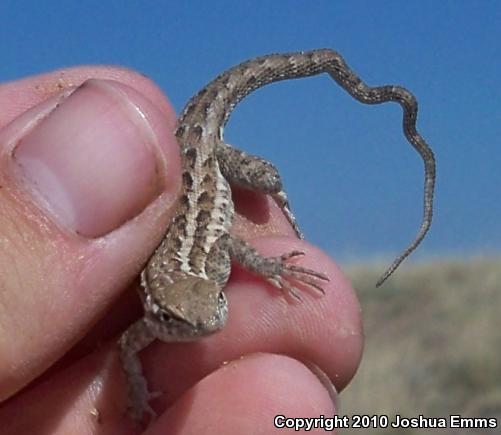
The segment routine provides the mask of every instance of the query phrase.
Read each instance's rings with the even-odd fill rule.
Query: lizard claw
[[[305,255],[305,252],[297,250],[294,250],[287,253],[282,254],[280,257],[283,263],[284,262],[291,258]]]
[[[146,426],[148,426],[153,421],[157,418],[157,414],[147,402],[139,407],[129,407],[128,412],[129,416],[138,427],[142,426],[143,422],[144,414],[148,414],[149,417]]]
[[[281,272],[268,278],[268,281],[274,286],[282,290],[287,292],[297,300],[302,301],[301,290],[295,286],[290,281],[291,279],[297,281],[314,290],[324,295],[325,291],[321,285],[317,282],[318,280],[328,282],[329,278],[324,274],[311,269],[293,264],[287,263],[287,260],[291,258],[305,255],[304,252],[295,250],[284,254],[277,258],[281,266]]]
[[[128,406],[128,413],[130,417],[135,423],[137,426],[141,426],[145,413],[149,416],[147,425],[149,424],[157,418],[157,414],[148,402],[163,395],[163,392],[158,391],[152,392],[148,391],[145,381],[136,384],[130,393],[131,393]]]

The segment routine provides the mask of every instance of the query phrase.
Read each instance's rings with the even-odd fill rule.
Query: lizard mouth
[[[154,303],[154,309],[149,312],[148,319],[153,328],[160,332],[162,336],[171,340],[180,341],[189,341],[198,337],[209,335],[221,329],[226,322],[228,309],[226,298],[223,292],[219,293],[217,301],[217,309],[213,309],[205,312],[198,311],[196,315],[192,316],[178,310],[167,310]]]

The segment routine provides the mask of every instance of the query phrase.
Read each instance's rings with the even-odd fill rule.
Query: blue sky
[[[494,1],[380,1],[173,1],[169,2],[137,1],[36,2],[3,0],[0,4],[0,82],[68,66],[93,63],[119,64],[141,71],[159,84],[178,111],[192,94],[223,70],[247,58],[268,53],[328,47],[339,51],[354,70],[370,85],[401,84],[415,93],[421,106],[417,126],[436,153],[438,173],[434,226],[415,257],[450,255],[458,256],[500,252],[501,240],[501,3]],[[228,142],[273,161],[281,170],[295,211],[307,237],[337,258],[343,261],[394,255],[415,235],[421,217],[423,174],[420,158],[405,140],[401,131],[401,111],[397,105],[363,106],[344,93],[327,76],[275,84],[253,94],[237,108],[224,134]]]

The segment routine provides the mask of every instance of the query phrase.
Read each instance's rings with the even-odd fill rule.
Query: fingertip
[[[276,433],[285,418],[332,416],[335,410],[328,392],[314,373],[298,361],[282,355],[264,354],[253,354],[224,365],[203,379],[188,391],[163,414],[151,429],[151,433],[163,433],[169,427],[169,433],[180,435],[201,433],[208,434],[258,434]],[[317,429],[320,434],[324,429]]]
[[[254,239],[250,242],[264,256],[275,256],[295,250],[305,252],[304,256],[289,261],[320,273],[328,277],[328,281],[318,281],[325,294],[301,287],[301,301],[287,301],[280,292],[273,288],[263,291],[262,278],[254,276],[240,267],[234,268],[232,274],[231,289],[228,293],[230,304],[230,324],[235,325],[238,330],[250,330],[257,336],[289,333],[286,340],[282,339],[280,344],[286,352],[305,360],[313,361],[324,369],[331,378],[339,392],[347,385],[355,374],[360,363],[362,355],[364,340],[361,308],[356,293],[349,280],[331,257],[320,249],[303,240],[285,236],[268,236]],[[256,319],[256,311],[260,315]],[[261,326],[268,331],[261,330]]]
[[[180,184],[180,163],[178,145],[162,111],[148,98],[135,89],[117,81],[91,80],[77,90],[66,90],[19,115],[0,131],[0,185],[0,235],[5,241],[5,248],[0,255],[3,272],[3,291],[0,297],[0,310],[3,332],[0,338],[0,398],[8,397],[48,367],[81,337],[113,302],[121,290],[136,276],[164,233],[173,210]],[[15,83],[14,88],[37,84],[34,77],[26,83]],[[0,102],[10,84],[5,84],[0,90]],[[26,100],[35,101],[33,95]]]
[[[228,322],[220,332],[202,340],[189,343],[156,344],[143,353],[144,370],[154,390],[167,391],[164,400],[167,407],[196,382],[219,366],[224,361],[233,360],[244,354],[263,352],[291,355],[300,360],[314,363],[328,375],[339,392],[350,382],[358,367],[363,350],[363,338],[360,307],[353,289],[348,281],[327,254],[303,241],[290,237],[264,237],[251,242],[261,254],[275,256],[294,249],[300,249],[306,252],[305,256],[297,260],[311,268],[324,272],[332,280],[325,284],[325,296],[306,290],[301,294],[302,301],[285,298],[283,293],[261,278],[253,275],[241,267],[233,267],[230,281],[225,288],[229,306]],[[186,364],[186,361],[197,361],[197,364]]]
[[[172,129],[176,120],[175,111],[163,92],[151,79],[139,72],[123,67],[107,65],[86,65],[81,66],[65,68],[5,83],[0,84],[0,124],[1,128],[26,111],[67,89],[73,89],[90,79],[112,80],[134,89],[150,100],[162,114],[168,126]]]

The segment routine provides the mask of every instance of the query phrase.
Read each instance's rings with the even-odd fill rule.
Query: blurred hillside
[[[363,414],[368,415],[388,415],[391,422],[396,414],[408,417],[447,417],[451,414],[459,414],[464,417],[497,417],[501,426],[501,259],[476,259],[469,261],[453,261],[419,265],[400,270],[380,289],[375,289],[374,285],[382,268],[356,267],[347,270],[361,299],[366,339],[364,358],[355,380],[341,393],[339,415]],[[409,429],[400,431],[388,429],[346,429],[339,433],[408,434],[436,433],[437,429]],[[456,434],[499,433],[499,428],[492,430],[443,429],[440,433]]]

